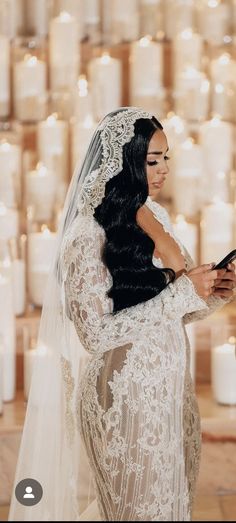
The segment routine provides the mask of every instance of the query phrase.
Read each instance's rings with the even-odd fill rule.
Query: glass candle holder
[[[13,59],[13,99],[14,113],[16,118],[23,122],[36,122],[45,118],[47,113],[47,103],[48,97],[47,86],[48,82],[47,77],[46,50],[45,39],[37,37],[19,37],[14,40],[12,45]]]
[[[211,351],[211,383],[213,396],[216,402],[225,405],[236,405],[236,326],[226,323],[222,323],[219,325],[213,325],[211,338],[212,342]]]

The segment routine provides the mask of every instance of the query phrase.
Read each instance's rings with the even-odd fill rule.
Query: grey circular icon
[[[28,506],[32,506],[38,504],[41,499],[43,494],[43,490],[41,484],[36,480],[31,478],[28,478],[21,480],[17,485],[15,489],[15,495],[18,501],[23,505]]]

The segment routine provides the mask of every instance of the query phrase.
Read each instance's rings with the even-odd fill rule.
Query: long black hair
[[[108,292],[108,296],[113,299],[113,313],[123,309],[151,299],[163,290],[175,277],[175,272],[169,268],[162,269],[155,267],[152,263],[152,258],[155,245],[153,241],[136,222],[136,215],[138,210],[145,202],[148,196],[148,185],[145,167],[146,157],[150,140],[155,131],[163,129],[159,121],[154,117],[150,119],[138,119],[135,124],[135,133],[131,141],[125,144],[123,148],[123,170],[107,182],[104,197],[100,205],[95,209],[94,216],[98,223],[104,228],[106,236],[103,252],[103,260],[112,275],[113,283]]]

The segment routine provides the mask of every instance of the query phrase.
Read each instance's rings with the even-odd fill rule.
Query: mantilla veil
[[[9,516],[9,521],[66,521],[85,520],[85,513],[94,497],[88,470],[89,469],[76,420],[77,394],[84,365],[90,357],[82,345],[76,332],[73,323],[67,315],[64,285],[68,266],[73,255],[73,247],[81,219],[92,214],[103,198],[107,181],[122,171],[123,146],[134,136],[134,123],[141,118],[152,118],[151,114],[132,107],[124,107],[107,115],[99,124],[92,138],[82,165],[80,169],[75,169],[68,191],[57,235],[57,243],[46,290],[39,330],[37,349],[39,356],[34,368],[13,488]],[[33,506],[25,506],[19,503],[14,495],[17,483],[26,478],[31,478],[39,481],[43,489],[42,501]]]

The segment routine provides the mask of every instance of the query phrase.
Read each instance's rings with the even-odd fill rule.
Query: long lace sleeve
[[[73,242],[67,254],[67,268],[65,282],[65,299],[67,314],[74,323],[78,335],[85,348],[91,352],[104,351],[125,343],[131,342],[147,329],[155,328],[156,334],[162,322],[172,322],[180,319],[187,313],[206,308],[206,303],[198,296],[190,279],[185,274],[179,277],[157,296],[147,301],[123,310],[112,315],[112,301],[106,294],[112,283],[111,276],[101,259],[101,252],[104,241],[103,231],[97,224],[92,226],[87,225]]]
[[[212,295],[208,297],[206,301],[207,307],[203,310],[194,311],[189,313],[185,314],[184,319],[184,323],[187,324],[196,321],[201,320],[207,317],[223,307],[225,304],[229,303],[235,299],[235,296],[229,298],[225,298]],[[188,251],[184,248],[186,253],[186,257],[188,266],[188,270],[191,270],[195,265]]]

